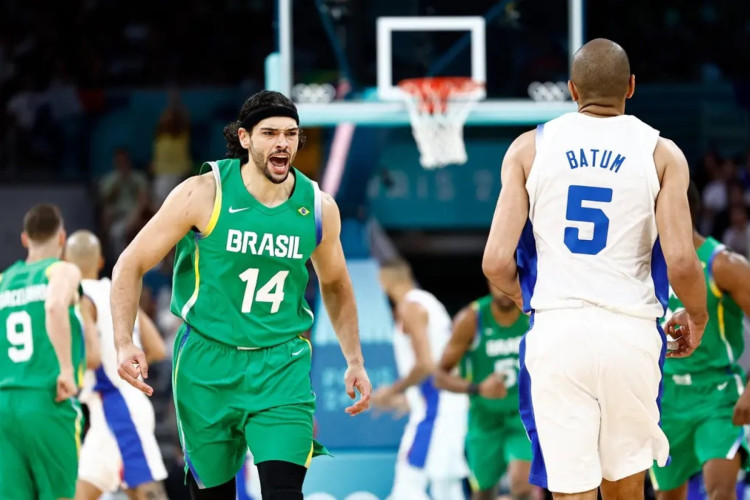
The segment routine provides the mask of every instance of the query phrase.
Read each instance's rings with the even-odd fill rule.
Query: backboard
[[[467,123],[473,125],[529,124],[547,120],[575,108],[567,99],[565,84],[571,56],[583,42],[583,0],[500,0],[468,0],[462,3],[451,0],[323,0],[307,1],[277,0],[278,52],[267,59],[267,88],[274,88],[291,96],[298,104],[301,117],[306,126],[335,125],[344,121],[369,125],[398,125],[410,123],[404,104],[397,99],[397,82],[407,78],[430,76],[470,76],[485,83],[487,98],[470,113]]]

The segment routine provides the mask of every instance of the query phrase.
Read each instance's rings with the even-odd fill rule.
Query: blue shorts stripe
[[[537,279],[537,254],[533,226],[528,219],[519,240],[516,252],[516,262],[523,299],[523,310],[526,314],[532,312],[531,303]]]
[[[534,317],[532,313],[530,324],[530,329],[521,341],[519,348],[519,376],[518,380],[519,394],[519,409],[521,418],[532,446],[532,460],[529,478],[530,483],[547,489],[547,475],[545,463],[540,443],[536,426],[533,404],[531,394],[531,380],[530,375],[525,363],[526,345],[526,339],[528,334],[533,328]]]
[[[186,468],[189,469],[199,488],[204,490],[205,486],[197,473],[192,463],[186,450],[185,449],[183,453],[185,460]]]
[[[128,487],[133,488],[145,483],[154,481],[143,447],[134,422],[123,396],[112,384],[109,380],[101,367],[97,371],[97,387],[109,385],[113,388],[109,390],[99,390],[101,397],[106,421],[117,442],[123,462],[123,478]]]
[[[414,467],[423,468],[425,465],[433,432],[435,420],[437,415],[439,399],[439,393],[433,382],[433,378],[431,376],[418,386],[426,402],[426,411],[424,419],[418,424],[413,443],[407,455],[407,462]]]
[[[657,318],[656,322],[656,326],[660,337],[662,341],[662,345],[659,360],[660,376],[658,393],[656,402],[659,413],[659,425],[661,428],[661,402],[664,384],[663,385],[664,366],[667,348],[667,342],[666,335]],[[668,456],[665,466],[671,464],[671,456]]]

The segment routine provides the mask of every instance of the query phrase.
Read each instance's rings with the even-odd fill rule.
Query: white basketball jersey
[[[440,391],[435,388],[431,377],[418,386],[413,386],[408,388],[405,393],[410,409],[411,419],[422,419],[425,414],[434,409],[439,414],[455,411],[460,413],[468,411],[468,400],[465,395],[451,393],[446,391]],[[428,325],[427,334],[433,361],[438,362],[451,335],[452,323],[450,316],[441,302],[433,295],[425,290],[413,289],[406,294],[404,301],[417,303],[426,309],[428,316]],[[399,376],[403,378],[411,371],[415,362],[415,357],[410,337],[403,332],[400,321],[396,321],[393,343],[395,359]]]
[[[111,282],[107,277],[99,280],[83,279],[81,284],[85,296],[91,299],[96,308],[97,316],[97,328],[99,335],[101,358],[101,366],[96,371],[88,370],[85,377],[81,397],[84,402],[88,393],[92,390],[98,390],[115,388],[120,389],[131,386],[120,378],[117,371],[117,354],[114,342],[114,336],[110,302]],[[133,342],[140,347],[140,339],[138,323],[138,318],[136,318],[133,336]]]
[[[654,318],[663,316],[662,294],[666,293],[666,268],[657,238],[655,203],[660,187],[653,155],[660,133],[631,115],[597,118],[579,113],[568,113],[537,128],[535,158],[526,185],[529,198],[529,222],[519,245],[519,268],[526,307],[538,311],[543,310],[595,306],[643,318]]]

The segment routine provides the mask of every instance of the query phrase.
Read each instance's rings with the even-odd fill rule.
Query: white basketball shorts
[[[436,389],[430,379],[419,386],[425,401],[424,411],[411,414],[400,443],[396,466],[393,489],[390,498],[397,500],[416,498],[406,492],[424,491],[427,484],[439,479],[462,478],[468,476],[468,467],[465,460],[464,450],[468,413],[468,400],[465,395],[454,394]]]
[[[89,407],[91,424],[82,447],[79,460],[79,478],[88,482],[105,492],[115,491],[118,487],[133,488],[145,483],[164,480],[167,475],[158,444],[154,435],[155,422],[153,407],[145,395],[134,389],[125,388],[96,392],[86,401]]]
[[[521,342],[519,383],[521,416],[532,444],[533,456],[530,481],[557,493],[579,493],[598,487],[603,479],[614,481],[648,469],[655,459],[662,467],[668,460],[669,444],[659,425],[662,369],[666,348],[665,335],[654,321],[593,308],[539,311],[532,317],[532,327]]]

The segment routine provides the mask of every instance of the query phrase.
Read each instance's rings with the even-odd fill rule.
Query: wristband
[[[470,383],[467,389],[467,393],[471,395],[475,395],[479,394],[479,385],[475,383]]]

